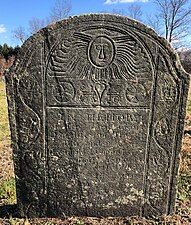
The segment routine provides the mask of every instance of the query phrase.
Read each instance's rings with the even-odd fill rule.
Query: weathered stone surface
[[[80,16],[61,21],[42,30],[27,40],[22,49],[13,67],[6,76],[11,129],[14,152],[15,171],[17,178],[17,188],[18,204],[21,215],[34,216],[62,216],[66,215],[97,216],[161,215],[173,212],[175,200],[175,186],[179,161],[178,156],[180,151],[189,79],[188,75],[182,70],[176,55],[164,39],[160,38],[150,29],[142,24],[124,17],[100,14]]]

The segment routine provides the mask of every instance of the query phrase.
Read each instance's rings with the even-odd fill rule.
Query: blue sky
[[[12,31],[21,25],[27,29],[29,20],[33,18],[38,18],[43,19],[49,16],[50,10],[53,6],[56,0],[0,0],[0,44],[6,43],[12,46],[14,46],[20,43],[13,39]],[[128,6],[133,2],[135,2],[142,7],[142,11],[146,14],[150,14],[154,9],[153,5],[150,0],[71,0],[72,5],[72,9],[70,15],[76,15],[88,13],[94,13],[106,11],[111,11],[114,9],[127,11]]]

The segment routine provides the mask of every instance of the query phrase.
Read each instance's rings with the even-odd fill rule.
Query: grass
[[[190,85],[188,98],[187,105],[187,115],[191,115],[191,82],[190,80]]]
[[[15,181],[14,176],[13,178],[13,173],[9,171],[10,166],[9,161],[11,160],[9,155],[10,155],[10,133],[8,117],[7,104],[5,85],[3,82],[0,82],[0,161],[1,159],[0,166],[0,173],[3,177],[0,176],[0,206],[3,202],[3,204],[12,204],[16,203]],[[4,155],[5,157],[2,156]]]
[[[5,221],[0,220],[0,224],[20,225],[21,224],[25,225],[38,224],[50,225],[57,224],[71,224],[75,225],[96,224],[96,225],[101,224],[105,225],[106,224],[110,225],[115,224],[147,224],[145,225],[154,224],[190,224],[190,222],[186,222],[185,216],[191,218],[191,156],[190,141],[190,137],[185,137],[183,147],[181,154],[181,163],[180,170],[177,187],[178,188],[177,195],[177,214],[172,217],[163,217],[159,219],[154,222],[149,220],[137,218],[132,218],[127,221],[123,223],[116,218],[112,219],[107,219],[107,224],[104,219],[92,218],[68,218],[63,221],[54,219],[34,220],[30,220],[24,219],[20,220],[15,218],[11,218]],[[1,172],[5,170],[6,166],[1,169],[2,160],[1,155],[9,153],[10,155],[10,135],[8,118],[5,85],[3,82],[0,82],[0,205],[1,203],[5,204],[15,204],[16,200],[15,187],[15,180],[12,173],[5,172],[5,174]],[[191,117],[191,92],[190,90],[189,98],[187,106],[187,117]],[[5,179],[1,179],[1,173],[2,173]],[[5,158],[5,164],[7,164],[7,158]],[[190,121],[188,125],[191,126],[191,118]],[[191,85],[190,88],[191,91]]]
[[[7,104],[6,96],[5,85],[3,82],[0,82],[0,142],[7,140],[11,139],[10,138],[10,132],[8,119]]]
[[[191,115],[191,96],[189,101],[188,99],[187,108],[187,114]]]
[[[85,223],[81,220],[76,220],[78,221],[74,222],[74,225],[85,225]]]
[[[4,205],[15,204],[16,202],[16,195],[15,184],[15,180],[13,177],[1,183],[0,188],[0,203],[3,203]]]
[[[179,175],[178,179],[177,188],[178,189],[177,194],[177,198],[182,201],[190,200],[191,202],[191,173],[189,172],[184,172],[186,173],[181,172]]]
[[[190,90],[190,95],[188,100],[187,103],[187,115],[191,115],[191,92]]]

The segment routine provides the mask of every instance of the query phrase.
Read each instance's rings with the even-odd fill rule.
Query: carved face
[[[90,42],[88,50],[88,57],[90,62],[96,67],[102,68],[106,67],[111,64],[112,60],[113,62],[115,49],[113,42],[109,37],[105,36],[98,36],[91,42]]]
[[[133,37],[128,34],[126,35],[119,33],[119,35],[109,35],[108,33],[102,34],[104,32],[100,30],[100,34],[91,34],[87,32],[75,32],[72,38],[68,39],[64,39],[55,49],[52,53],[48,66],[48,72],[50,76],[63,77],[67,78],[72,76],[73,78],[88,79],[104,80],[107,79],[119,79],[136,80],[137,74],[140,76],[144,76],[149,79],[151,75],[151,68],[147,53],[146,53],[141,44],[136,41]],[[143,56],[144,60],[140,60]]]

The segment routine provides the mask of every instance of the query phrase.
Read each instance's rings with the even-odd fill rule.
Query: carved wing
[[[63,40],[55,49],[51,55],[49,59],[49,62],[47,71],[50,76],[61,76],[68,77],[68,76],[72,77],[72,74],[75,70],[75,74],[81,74],[81,73],[85,68],[85,67],[87,60],[87,55],[86,57],[88,45],[92,38],[91,36],[81,33],[75,33],[72,38]]]
[[[114,65],[117,69],[122,77],[128,79],[132,79],[140,75],[141,76],[148,79],[148,75],[151,74],[151,68],[148,56],[147,57],[146,53],[138,42],[130,36],[117,36],[119,37],[114,37],[113,39],[116,45],[116,55],[115,59],[113,63]]]

